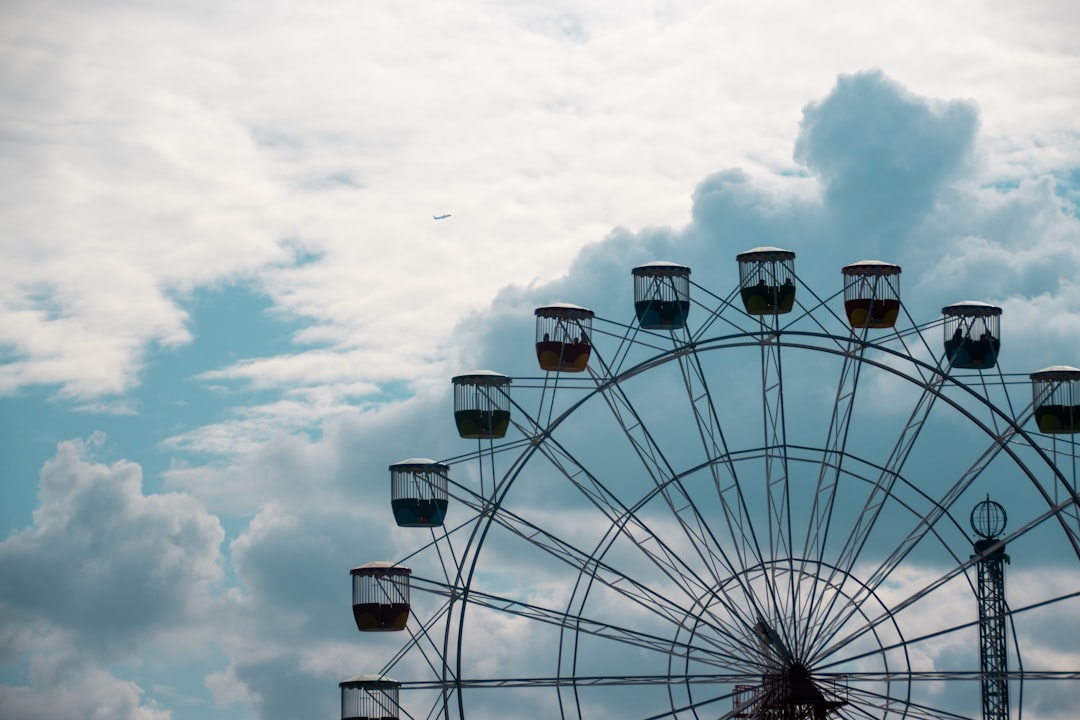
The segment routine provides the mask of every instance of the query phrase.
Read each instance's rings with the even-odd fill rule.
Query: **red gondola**
[[[353,606],[354,618],[358,628],[361,632],[399,631],[404,629],[408,620],[410,609],[409,594],[411,569],[386,562],[371,562],[350,571],[353,581]]]
[[[890,328],[895,325],[900,309],[900,294],[899,277],[901,270],[900,266],[882,261],[864,260],[841,268],[844,279],[844,301],[846,314],[852,328]]]
[[[565,372],[580,372],[586,370],[591,352],[591,342],[593,311],[579,306],[567,303],[557,303],[535,309],[536,321],[536,350],[540,366],[544,371]]]
[[[448,466],[426,458],[411,458],[389,466],[391,477],[391,504],[396,523],[403,527],[437,527],[443,524],[448,506]]]

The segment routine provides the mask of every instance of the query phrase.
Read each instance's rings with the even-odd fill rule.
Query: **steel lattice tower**
[[[983,716],[984,720],[1009,720],[1009,699],[1006,630],[1007,609],[1005,600],[1004,565],[1010,561],[1005,552],[1005,544],[998,539],[1005,526],[1006,514],[1002,505],[988,499],[976,505],[971,514],[971,526],[980,539],[975,542],[973,559],[977,559],[978,577],[979,630]]]

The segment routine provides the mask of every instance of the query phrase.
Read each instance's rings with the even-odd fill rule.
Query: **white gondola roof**
[[[396,469],[400,469],[404,467],[421,467],[425,468],[430,466],[447,467],[447,466],[435,460],[428,458],[419,458],[413,458],[405,459],[394,463],[389,466],[391,470]]]
[[[1031,374],[1030,377],[1033,380],[1076,380],[1080,379],[1080,369],[1074,367],[1061,365],[1056,365],[1044,368]]]
[[[993,316],[1002,314],[1002,308],[980,301],[963,301],[943,307],[941,312],[945,315],[976,316]]]
[[[498,385],[507,384],[511,383],[511,378],[504,374],[488,370],[474,370],[452,377],[452,383],[457,384],[475,384]]]
[[[874,275],[879,276],[900,274],[901,270],[900,266],[892,263],[876,260],[863,260],[842,267],[842,273],[852,275]]]
[[[691,271],[690,267],[682,264],[665,261],[655,261],[643,264],[632,269],[632,275],[689,275]]]
[[[372,561],[360,566],[355,567],[351,569],[350,574],[355,574],[359,571],[366,571],[373,572],[393,570],[403,574],[411,574],[411,569],[407,567],[398,565],[392,562],[382,561]]]
[[[540,316],[573,318],[592,317],[596,314],[591,310],[571,303],[556,302],[535,309],[534,314]]]
[[[796,258],[793,251],[770,246],[760,246],[741,253],[736,256],[736,260],[740,262],[749,261],[788,260]]]
[[[376,674],[363,674],[348,679],[340,683],[338,687],[344,687],[348,685],[366,686],[379,685],[387,685],[400,686],[400,682],[390,678]]]

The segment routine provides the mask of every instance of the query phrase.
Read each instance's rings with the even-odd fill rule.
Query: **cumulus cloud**
[[[31,526],[0,541],[0,616],[4,627],[2,655],[8,662],[29,655],[31,662],[30,685],[0,687],[0,714],[14,718],[78,717],[162,720],[172,715],[144,697],[144,690],[134,683],[117,677],[104,668],[112,661],[138,659],[149,646],[190,636],[190,628],[207,620],[205,607],[213,588],[224,578],[220,546],[224,537],[220,522],[188,494],[144,495],[140,466],[121,460],[108,465],[93,459],[106,440],[101,433],[84,440],[64,441],[40,472],[39,501]]]
[[[145,7],[120,0],[87,9],[75,2],[51,6],[46,23],[32,3],[12,3],[5,15],[5,66],[26,69],[4,82],[12,112],[2,120],[7,145],[4,274],[0,289],[0,345],[8,356],[0,374],[0,393],[43,385],[75,400],[129,392],[141,382],[148,355],[189,342],[193,332],[184,299],[195,290],[244,277],[264,287],[278,307],[310,325],[298,340],[361,352],[366,382],[417,378],[428,371],[414,359],[442,342],[463,313],[484,307],[509,277],[545,282],[559,275],[575,252],[613,227],[682,222],[686,214],[686,180],[735,163],[757,173],[759,186],[791,188],[791,176],[811,171],[829,180],[829,197],[865,201],[831,209],[868,240],[895,232],[890,203],[918,215],[935,190],[967,157],[975,112],[968,101],[931,102],[883,86],[881,72],[844,76],[845,89],[804,112],[811,144],[801,143],[797,164],[789,158],[798,112],[810,88],[822,88],[839,70],[870,64],[899,68],[912,85],[943,96],[973,93],[988,110],[994,142],[1016,176],[1069,168],[1072,103],[1058,100],[1077,83],[1069,56],[1045,51],[1071,35],[1044,10],[998,6],[974,20],[968,12],[863,16],[858,33],[820,18],[854,16],[844,0],[819,11],[799,10],[762,29],[760,13],[693,2],[622,10],[466,4],[417,16],[405,8],[323,5]],[[251,363],[237,369],[271,380],[282,373],[275,363]],[[453,210],[451,221],[433,225],[431,211]],[[905,36],[916,37],[924,52],[913,58]],[[294,263],[295,247],[318,260]],[[297,369],[319,363],[297,352]],[[831,157],[820,148],[842,138]],[[830,53],[807,48],[827,41]],[[794,32],[813,25],[822,35]]]
[[[826,207],[838,218],[838,231],[875,257],[883,243],[900,241],[930,211],[943,187],[959,173],[972,150],[977,123],[977,111],[970,102],[958,101],[931,103],[912,94],[878,71],[840,77],[829,97],[805,107],[794,157],[805,165],[824,183]]]
[[[723,295],[736,283],[734,255],[757,245],[788,247],[797,253],[796,272],[824,297],[840,289],[839,266],[861,259],[882,259],[900,264],[904,306],[918,323],[932,319],[944,305],[963,299],[979,299],[1022,307],[1027,302],[1053,303],[1052,326],[1068,326],[1076,313],[1069,295],[1068,269],[1076,264],[1075,241],[1080,229],[1074,207],[1054,191],[1056,182],[1050,175],[1031,179],[1010,190],[982,186],[986,181],[973,158],[980,115],[972,102],[922,99],[879,70],[841,76],[828,95],[805,106],[794,153],[813,178],[797,178],[794,185],[776,187],[741,168],[729,168],[709,175],[694,188],[690,223],[680,227],[617,228],[601,242],[585,248],[570,263],[566,277],[548,283],[505,288],[481,321],[464,323],[468,339],[476,329],[489,335],[472,343],[471,351],[487,348],[486,366],[514,368],[514,349],[498,341],[527,320],[532,308],[556,300],[573,301],[625,321],[630,307],[629,267],[654,259],[676,260],[691,266],[693,280]],[[1021,336],[1009,352],[1029,348],[1027,334],[1038,328],[1020,318],[1014,328]],[[807,182],[818,190],[807,193]]]
[[[93,451],[105,440],[100,433],[85,441],[65,441],[58,446],[57,455],[42,468],[38,505],[32,527],[11,535],[0,544],[0,567],[6,580],[0,594],[4,610],[69,634],[77,648],[107,657],[132,651],[160,630],[174,628],[191,621],[193,606],[223,575],[220,545],[225,536],[216,517],[209,515],[198,501],[185,494],[143,495],[140,466],[122,460],[107,466],[92,460]]]
[[[0,619],[4,629],[0,654],[8,663],[29,656],[28,685],[5,684],[0,687],[0,715],[6,718],[116,718],[126,720],[164,720],[173,716],[134,682],[118,678],[106,668],[110,662],[135,660],[156,643],[172,644],[174,652],[193,641],[188,628],[206,621],[205,605],[213,587],[222,580],[220,545],[224,535],[216,517],[207,514],[201,504],[185,494],[144,495],[139,466],[123,460],[107,465],[93,460],[106,439],[97,433],[86,440],[66,440],[41,470],[38,506],[30,528],[10,534],[0,545]]]
[[[260,718],[285,720],[313,713],[330,715],[338,703],[337,683],[353,675],[376,672],[405,633],[391,637],[380,634],[359,635],[350,610],[351,587],[350,568],[370,561],[399,557],[404,553],[402,530],[386,524],[390,512],[382,478],[357,478],[349,495],[318,509],[300,503],[289,509],[274,505],[263,508],[228,548],[237,586],[222,605],[230,622],[223,624],[215,640],[230,658],[227,667],[204,678],[219,707],[230,707],[242,702]]]
[[[160,89],[133,98],[122,84],[113,84],[92,72],[78,59],[87,49],[72,38],[67,59],[47,69],[54,81],[70,85],[69,94],[33,97],[5,122],[20,140],[3,171],[16,193],[5,199],[7,261],[0,299],[5,319],[0,344],[12,358],[0,371],[0,391],[6,394],[33,384],[59,387],[63,396],[80,399],[125,392],[139,383],[145,355],[150,349],[175,347],[191,340],[187,314],[177,299],[197,286],[231,278],[291,256],[277,244],[288,231],[274,208],[281,207],[281,186],[269,179],[249,131],[224,114],[195,99]],[[18,44],[34,46],[43,40],[32,29]],[[105,62],[130,64],[121,51]],[[128,132],[114,132],[117,125],[130,128]]]
[[[331,716],[336,709],[339,713],[338,700],[334,691],[336,683],[333,674],[315,674],[304,671],[298,656],[285,655],[265,662],[247,663],[242,661],[234,670],[237,679],[242,682],[258,716],[266,720],[286,720],[313,715]]]
[[[62,655],[35,656],[30,673],[31,685],[27,687],[0,685],[0,713],[6,718],[22,720],[50,720],[63,717],[84,720],[170,720],[172,713],[154,702],[145,700],[145,691],[135,683],[119,679],[85,659]]]
[[[355,632],[348,609],[351,586],[348,569],[374,559],[384,559],[390,555],[390,543],[380,536],[381,524],[377,521],[387,514],[389,505],[363,508],[358,512],[326,513],[319,515],[309,509],[302,518],[276,507],[268,507],[253,518],[245,532],[230,544],[230,557],[245,595],[275,629],[274,635],[283,646],[295,646],[305,642],[330,641]],[[277,619],[268,619],[274,612],[279,614]]]
[[[137,665],[152,673],[155,666],[206,657],[208,647],[227,654],[226,669],[208,673],[205,682],[223,708],[243,700],[263,718],[295,717],[299,708],[333,705],[333,689],[341,674],[370,670],[377,662],[353,644],[342,650],[341,642],[356,632],[349,609],[349,567],[400,553],[392,536],[380,530],[390,505],[382,499],[389,476],[351,478],[350,495],[360,494],[351,509],[336,498],[318,515],[315,502],[296,504],[296,513],[270,505],[257,514],[222,554],[224,533],[219,519],[188,493],[144,494],[140,466],[124,460],[107,464],[95,458],[105,451],[106,438],[100,432],[85,440],[64,441],[41,472],[38,506],[31,526],[0,541],[0,574],[6,579],[0,591],[0,656],[6,664],[28,659],[31,667],[27,685],[0,685],[0,715],[16,718],[74,717],[161,720],[172,716],[161,698],[149,699],[147,690],[109,667]],[[169,680],[187,694],[197,691],[185,677],[175,675]],[[302,495],[311,484],[281,468]],[[291,689],[282,677],[296,680]]]

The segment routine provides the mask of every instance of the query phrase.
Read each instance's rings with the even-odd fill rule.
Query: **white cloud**
[[[0,598],[6,612],[18,613],[27,622],[67,633],[78,648],[106,656],[132,651],[160,631],[185,625],[193,619],[197,603],[223,578],[219,545],[225,537],[218,521],[189,495],[142,495],[141,468],[123,460],[107,466],[91,460],[95,447],[103,443],[104,437],[96,434],[88,441],[69,441],[59,444],[57,455],[42,468],[39,496],[40,505],[34,512],[34,526],[6,538],[0,545],[0,560],[6,580]]]
[[[107,465],[95,460],[106,440],[97,433],[88,440],[63,442],[43,469],[34,525],[0,542],[0,571],[6,580],[0,592],[0,655],[7,664],[28,658],[32,668],[28,685],[0,685],[0,715],[15,718],[68,716],[149,720],[173,716],[161,704],[173,691],[149,700],[145,689],[109,667],[138,668],[140,677],[177,665],[220,663],[220,652],[228,658],[226,669],[206,673],[206,684],[221,707],[247,701],[262,717],[294,717],[285,708],[310,707],[316,696],[331,697],[341,671],[314,660],[324,646],[364,670],[380,662],[355,644],[343,650],[342,641],[356,634],[349,608],[349,567],[371,560],[392,557],[394,537],[383,532],[390,509],[381,492],[371,489],[378,502],[359,501],[344,507],[338,499],[342,490],[312,492],[319,480],[276,468],[298,485],[294,496],[309,498],[289,511],[272,504],[258,513],[222,556],[223,533],[219,520],[187,493],[142,494],[140,466],[124,460]],[[169,683],[181,688],[180,695],[198,693],[184,673],[170,672]],[[281,673],[292,673],[299,684],[286,693],[293,699],[283,706]],[[389,482],[382,472],[375,483],[382,490]],[[320,514],[315,508],[326,497],[333,498]]]
[[[224,579],[220,547],[224,534],[218,520],[187,494],[143,495],[140,467],[125,460],[106,465],[92,459],[105,443],[104,435],[95,434],[85,441],[73,440],[60,443],[55,457],[43,466],[33,525],[0,541],[0,573],[6,578],[0,591],[0,616],[5,629],[0,652],[7,661],[29,656],[31,669],[28,686],[6,685],[0,688],[0,715],[13,718],[63,717],[163,720],[172,714],[147,698],[139,684],[118,678],[106,668],[110,662],[139,660],[149,648],[162,644],[173,657],[198,649],[200,642],[190,632],[214,615],[206,613],[214,587]]]
[[[1075,153],[1046,154],[1045,147],[1068,148],[1078,69],[1068,54],[1040,50],[1067,43],[1070,17],[1040,9],[907,6],[883,14],[843,1],[801,10],[769,4],[732,8],[707,3],[537,8],[470,3],[434,8],[348,6],[335,3],[164,7],[115,2],[86,9],[73,3],[50,7],[45,23],[31,4],[9,8],[5,66],[27,68],[35,86],[10,79],[4,87],[17,109],[4,123],[16,142],[5,166],[12,192],[3,206],[7,229],[3,343],[15,356],[0,378],[0,392],[45,383],[74,398],[124,392],[138,384],[146,353],[190,341],[184,293],[239,276],[254,276],[282,310],[313,322],[300,339],[361,350],[362,365],[381,377],[416,378],[464,312],[483,307],[507,280],[549,279],[563,272],[574,253],[615,225],[679,224],[686,216],[686,184],[724,165],[742,165],[763,175],[796,169],[789,156],[800,106],[842,71],[879,65],[933,96],[976,98],[993,156],[1028,176],[1075,164]],[[303,268],[291,268],[286,242],[323,255]],[[451,220],[434,225],[429,215],[452,211]]]
[[[135,683],[119,679],[100,668],[79,658],[63,655],[35,656],[31,670],[31,686],[0,685],[0,714],[13,720],[52,720],[59,717],[85,720],[171,720],[172,712],[144,698],[146,692]]]

